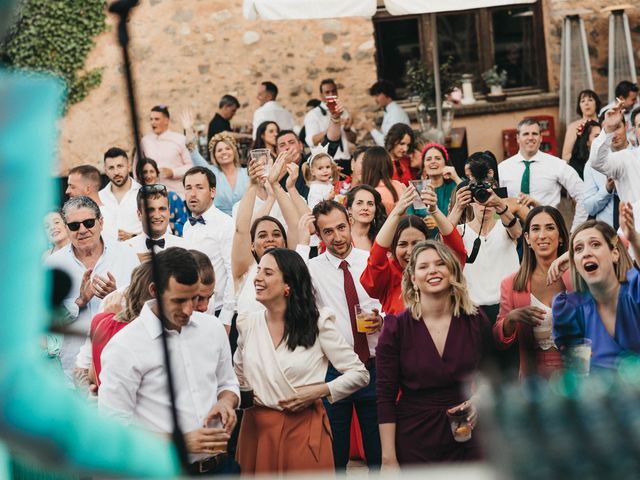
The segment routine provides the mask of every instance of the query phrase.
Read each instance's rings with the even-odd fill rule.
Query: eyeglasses
[[[80,227],[81,223],[86,229],[90,229],[94,227],[97,219],[96,218],[92,218],[90,219],[86,219],[80,222],[71,222],[67,223],[67,227],[72,231],[78,231]]]
[[[140,187],[140,191],[144,194],[165,194],[167,193],[167,189],[165,185],[161,184],[153,184],[149,185],[145,185]]]

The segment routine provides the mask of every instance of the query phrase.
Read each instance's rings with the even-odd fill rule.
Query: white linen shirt
[[[235,311],[235,300],[233,278],[231,267],[231,254],[235,224],[232,218],[221,211],[212,204],[210,208],[202,214],[205,224],[197,223],[191,226],[190,222],[186,222],[183,229],[183,238],[187,240],[193,248],[202,252],[209,257],[214,267],[215,277],[214,305],[216,310],[222,308],[219,318],[223,324],[230,325]]]
[[[102,300],[95,295],[81,311],[75,301],[79,296],[81,281],[87,267],[76,257],[71,243],[47,258],[44,264],[50,268],[57,268],[65,272],[70,276],[72,284],[70,291],[63,303],[73,324],[73,330],[88,334],[93,317],[99,312]],[[104,245],[104,250],[93,269],[91,276],[92,280],[96,275],[106,278],[108,271],[115,277],[117,289],[122,289],[129,285],[132,271],[139,263],[137,258],[130,248],[122,243],[103,239]],[[60,356],[63,369],[69,374],[74,369],[77,355],[86,338],[85,336],[79,336],[65,335]]]
[[[326,103],[322,102],[319,106],[309,111],[305,116],[304,123],[306,134],[305,141],[309,147],[313,147],[313,136],[323,132],[326,132],[330,125],[330,117]],[[350,159],[349,144],[344,128],[341,125],[341,144],[333,158],[336,160]],[[344,110],[341,118],[345,119],[349,117],[348,111]]]
[[[369,132],[378,146],[384,146],[385,144],[384,140],[390,128],[397,123],[405,124],[409,126],[411,125],[409,117],[403,108],[396,102],[392,100],[384,109],[384,114],[381,126],[381,130],[374,129]]]
[[[593,169],[605,175],[614,179],[618,194],[621,201],[633,203],[640,200],[640,149],[626,149],[616,152],[611,152],[611,142],[613,137],[613,133],[606,134],[604,128],[599,135],[594,139],[590,150],[589,163]]]
[[[136,235],[142,232],[142,225],[137,214],[137,194],[140,187],[139,183],[131,178],[131,187],[125,194],[119,203],[111,188],[113,183],[109,182],[106,187],[99,191],[99,198],[104,205],[107,205],[115,211],[115,216],[116,228]]]
[[[343,336],[349,345],[354,346],[354,341],[352,327],[344,287],[344,272],[338,267],[342,261],[327,251],[326,252],[308,261],[308,265],[317,298],[318,307],[325,307],[336,313],[336,327]],[[370,311],[376,309],[383,315],[380,302],[370,297],[360,283],[361,276],[367,264],[369,251],[353,248],[345,259],[349,265],[349,270],[353,278],[358,297],[358,302],[363,310]],[[371,358],[375,357],[375,351],[380,333],[366,334]],[[306,245],[298,245],[296,250],[304,259],[308,259],[310,247]]]
[[[98,405],[100,410],[120,418],[126,423],[137,422],[142,428],[161,433],[171,433],[173,429],[170,411],[170,400],[167,390],[166,367],[163,354],[160,321],[151,309],[156,300],[152,300],[145,303],[139,317],[117,333],[107,344],[102,353]],[[238,380],[233,369],[228,338],[223,326],[215,317],[194,311],[189,322],[179,331],[167,330],[167,338],[176,396],[176,406],[181,427],[185,433],[201,428],[208,413],[223,391],[231,391],[239,398]],[[193,461],[209,456],[205,454],[189,455]]]
[[[272,100],[266,102],[255,111],[253,117],[253,131],[252,135],[254,140],[256,139],[256,132],[260,124],[266,121],[274,121],[278,126],[280,130],[294,130],[294,120],[293,115],[276,101]]]
[[[584,206],[584,184],[575,170],[565,161],[539,150],[530,160],[530,196],[536,200],[542,205],[549,205],[557,208],[561,200],[561,187],[565,188],[569,194],[576,202],[575,212],[573,221],[572,230],[588,219]],[[524,157],[519,153],[499,163],[498,168],[501,186],[507,188],[509,197],[517,197],[521,192],[521,180],[525,170]]]

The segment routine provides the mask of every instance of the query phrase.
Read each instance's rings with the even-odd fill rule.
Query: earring
[[[290,295],[290,287],[286,286],[284,292],[284,296],[287,297]]]
[[[419,303],[420,301],[420,293],[419,289],[415,284],[414,286],[414,297],[415,303]]]

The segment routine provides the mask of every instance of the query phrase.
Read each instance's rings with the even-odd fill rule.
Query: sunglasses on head
[[[144,194],[148,194],[165,193],[167,192],[167,189],[165,185],[159,184],[153,184],[151,185],[145,185],[140,187],[140,191]]]
[[[81,223],[86,229],[90,229],[94,227],[97,219],[96,218],[92,218],[90,219],[86,219],[80,222],[71,222],[67,223],[67,227],[72,231],[78,231],[80,227]]]

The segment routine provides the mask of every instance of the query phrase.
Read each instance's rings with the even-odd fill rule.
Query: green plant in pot
[[[507,74],[506,70],[499,70],[496,64],[492,68],[486,71],[481,74],[482,78],[487,86],[489,87],[491,95],[498,96],[504,95],[503,88],[507,82]]]

